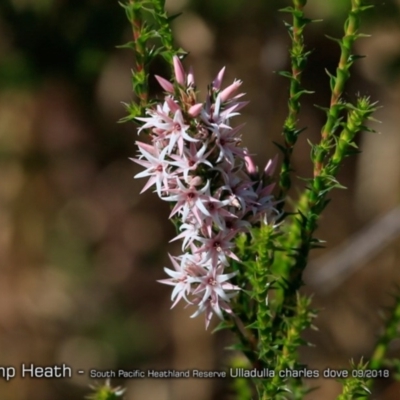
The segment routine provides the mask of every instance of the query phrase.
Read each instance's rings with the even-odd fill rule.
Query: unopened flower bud
[[[166,92],[170,93],[174,93],[174,88],[172,84],[172,83],[161,77],[157,75],[155,75],[155,77],[160,85]]]
[[[193,69],[194,68],[190,67],[189,70],[187,77],[187,85],[190,87],[194,87],[195,85],[195,83]]]
[[[185,77],[186,75],[183,67],[181,62],[178,57],[179,56],[174,56],[173,59],[174,70],[175,76],[177,83],[183,86],[185,83]]]
[[[191,176],[189,175],[186,180],[186,183],[190,185],[191,187],[195,187],[199,186],[203,184],[203,179],[199,176]]]
[[[246,169],[248,173],[251,178],[256,178],[257,176],[257,168],[252,157],[251,157],[246,148],[244,158],[246,166]]]
[[[222,102],[224,102],[232,98],[235,93],[242,83],[242,81],[238,80],[236,80],[229,86],[223,90],[220,94],[221,103]]]
[[[220,90],[222,81],[224,76],[225,71],[225,67],[223,67],[220,71],[215,79],[212,83],[212,85],[213,89],[218,90]]]
[[[190,116],[195,117],[199,115],[203,107],[203,104],[201,103],[197,103],[189,108],[188,113]]]
[[[278,155],[274,155],[276,156],[271,160],[269,160],[264,170],[264,174],[268,177],[268,176],[272,176],[276,168],[278,160]]]
[[[238,196],[232,195],[229,197],[231,201],[231,205],[239,209],[240,211],[242,208],[241,203],[240,203],[238,198],[236,197]]]
[[[180,110],[180,108],[178,104],[171,98],[173,97],[168,96],[165,100],[168,106],[171,111],[171,112],[175,113]]]

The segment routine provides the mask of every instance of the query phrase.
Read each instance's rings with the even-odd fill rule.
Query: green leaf
[[[219,323],[216,328],[213,329],[212,334],[213,334],[219,331],[227,329],[231,330],[233,328],[234,324],[230,321],[224,320]]]
[[[168,23],[170,23],[177,18],[183,14],[181,11],[180,13],[178,13],[168,17],[167,20]]]
[[[286,78],[290,79],[294,79],[291,72],[287,71],[277,71],[277,74]]]
[[[328,35],[324,35],[326,38],[337,43],[341,46],[342,45],[342,41],[341,39],[332,37]]]

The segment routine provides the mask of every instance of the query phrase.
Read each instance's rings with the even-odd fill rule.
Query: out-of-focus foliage
[[[47,77],[52,76],[62,77],[71,81],[78,85],[89,85],[93,83],[105,62],[110,51],[118,44],[125,27],[124,15],[116,3],[107,0],[91,1],[64,1],[42,0],[31,1],[27,0],[3,0],[0,5],[1,27],[2,32],[1,39],[2,57],[0,65],[0,85],[15,86],[24,83],[37,84]]]

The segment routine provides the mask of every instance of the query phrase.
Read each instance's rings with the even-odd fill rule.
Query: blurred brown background
[[[167,244],[175,232],[168,220],[169,207],[150,192],[138,196],[145,181],[131,179],[141,169],[127,159],[135,154],[136,128],[131,124],[116,124],[126,114],[122,102],[132,99],[130,72],[134,60],[129,51],[115,48],[131,39],[130,26],[116,0],[0,0],[0,366],[19,366],[23,362],[47,366],[64,362],[76,369],[164,369],[214,369],[223,367],[231,353],[221,350],[233,341],[227,334],[204,332],[204,318],[189,319],[192,310],[178,306],[170,312],[170,289],[155,282],[165,277],[162,267],[170,265],[166,253],[179,254],[180,244]],[[399,206],[400,182],[400,0],[375,1],[376,8],[366,15],[361,29],[373,37],[358,40],[355,52],[368,57],[356,63],[345,95],[351,100],[357,92],[370,96],[384,107],[375,116],[384,123],[371,126],[382,134],[363,134],[358,141],[363,154],[347,160],[338,180],[349,189],[332,193],[333,200],[321,221],[318,237],[327,241],[327,249],[316,252],[307,276],[309,293],[314,293],[315,306],[322,309],[316,322],[320,332],[306,335],[317,347],[302,351],[302,360],[312,368],[346,368],[350,358],[368,357],[381,327],[378,309],[391,304],[394,284],[399,282],[399,217],[388,218],[396,225],[389,230],[385,224],[375,225],[375,219]],[[193,65],[199,90],[203,90],[223,65],[227,66],[226,84],[239,77],[250,103],[236,122],[247,121],[243,140],[262,167],[277,151],[271,141],[281,141],[281,127],[286,114],[288,81],[273,72],[288,68],[288,36],[282,20],[288,18],[277,10],[290,4],[286,1],[204,0],[168,0],[169,13],[184,12],[173,24],[176,42],[190,53],[184,65]],[[304,88],[317,92],[304,98],[299,126],[309,126],[299,141],[293,160],[297,176],[306,177],[311,175],[307,138],[316,143],[325,116],[313,104],[325,106],[329,103],[328,79],[324,70],[335,71],[339,49],[323,35],[340,36],[350,0],[310,0],[306,10],[310,18],[323,18],[323,22],[309,26],[306,32],[307,47],[313,51],[304,78]],[[127,386],[127,400],[195,400],[232,399],[227,382],[208,380],[158,380],[112,381]],[[75,376],[72,380],[15,379],[8,383],[0,379],[1,400],[82,400],[94,380]],[[325,268],[346,250],[335,248],[344,243],[354,256],[354,242],[361,255],[349,261],[344,271],[327,277]],[[308,399],[334,399],[341,387],[334,379],[309,382],[320,387]],[[400,399],[400,388],[389,379],[377,386],[375,399]],[[167,77],[168,71],[161,62],[151,71]],[[302,183],[297,179],[290,195],[295,198]],[[399,355],[399,344],[392,343],[391,356]],[[370,223],[374,224],[368,237],[362,236]],[[385,237],[379,243],[373,232]]]

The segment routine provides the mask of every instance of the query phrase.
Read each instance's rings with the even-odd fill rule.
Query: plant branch
[[[308,0],[293,0],[293,6],[280,10],[292,14],[292,24],[285,23],[288,30],[292,45],[290,50],[291,72],[285,71],[280,72],[281,75],[290,79],[289,97],[288,104],[288,114],[283,126],[284,146],[278,145],[283,154],[283,159],[280,174],[280,193],[278,197],[282,202],[278,205],[281,211],[284,207],[284,201],[287,193],[291,186],[291,158],[294,146],[296,144],[299,134],[304,130],[297,128],[298,115],[301,107],[300,100],[303,93],[312,93],[301,88],[301,77],[307,61],[308,55],[311,53],[305,51],[303,32],[306,25],[312,21],[304,17],[303,9]]]

